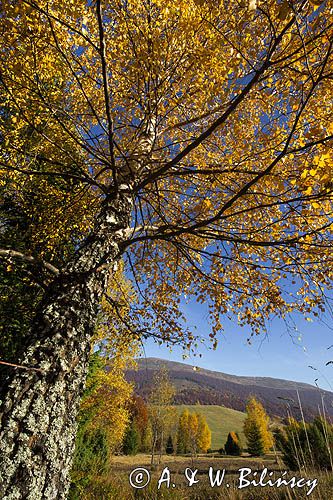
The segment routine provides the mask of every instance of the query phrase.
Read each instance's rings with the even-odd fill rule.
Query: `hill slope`
[[[217,450],[224,446],[229,432],[232,431],[238,432],[242,443],[245,444],[245,438],[242,431],[244,420],[247,414],[235,410],[215,405],[180,405],[176,407],[179,415],[185,408],[192,412],[198,413],[204,416],[212,433],[212,440],[211,447],[213,450]]]
[[[239,411],[245,411],[246,402],[250,395],[256,395],[263,403],[268,414],[286,417],[288,410],[298,419],[301,415],[299,404],[300,399],[305,418],[309,419],[318,414],[322,408],[322,397],[325,402],[325,412],[333,417],[333,393],[308,384],[280,379],[261,377],[251,377],[235,376],[200,368],[196,369],[191,365],[155,358],[138,359],[138,370],[131,370],[126,373],[128,379],[135,382],[137,393],[145,397],[149,394],[153,376],[153,372],[161,366],[165,366],[169,372],[170,378],[176,389],[175,403],[190,405],[195,404],[224,406]]]

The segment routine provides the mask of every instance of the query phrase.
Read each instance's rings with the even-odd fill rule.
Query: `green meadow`
[[[239,411],[216,405],[202,405],[199,404],[195,405],[177,405],[176,408],[179,414],[185,409],[191,412],[196,412],[202,414],[206,419],[212,433],[212,442],[211,446],[212,450],[217,450],[224,446],[229,432],[232,431],[238,432],[242,443],[244,444],[245,440],[243,432],[243,425],[246,415],[245,413]]]

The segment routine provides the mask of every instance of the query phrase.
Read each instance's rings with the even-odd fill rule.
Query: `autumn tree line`
[[[161,412],[163,416],[160,424],[155,446],[160,458],[163,453],[188,455],[194,458],[200,453],[208,453],[213,451],[228,455],[239,456],[246,450],[251,456],[261,456],[272,450],[274,442],[270,419],[266,413],[262,405],[254,396],[248,402],[246,408],[247,415],[242,429],[246,439],[245,443],[242,443],[239,434],[236,430],[230,430],[225,445],[218,450],[211,450],[211,430],[208,425],[205,416],[199,411],[190,411],[186,408],[179,414],[174,406],[165,407]],[[150,452],[154,446],[154,417],[156,410],[150,402],[146,403],[141,397],[134,396],[131,417],[127,431],[125,432],[122,450],[124,454],[135,454],[139,452]]]
[[[158,456],[157,460],[159,461],[162,454],[186,454],[195,457],[200,453],[207,453],[211,445],[211,432],[205,418],[202,414],[185,410],[178,417],[175,406],[172,409],[172,413],[175,417],[172,424],[167,422],[160,427],[161,432],[156,441],[154,441],[153,424],[151,421],[151,408],[147,407],[147,421],[146,426],[143,430],[137,417],[130,422],[127,432],[125,434],[122,448],[123,454],[134,455],[139,452],[151,453],[153,446],[157,451]],[[142,398],[136,398],[136,402]],[[142,405],[142,401],[138,404]]]

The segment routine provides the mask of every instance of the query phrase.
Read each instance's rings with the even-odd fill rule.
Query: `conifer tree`
[[[137,453],[139,445],[139,436],[135,423],[132,421],[130,425],[128,427],[125,434],[123,444],[123,451],[125,455],[134,455]]]
[[[172,454],[174,453],[174,449],[172,437],[173,436],[169,435],[167,440],[166,447],[166,453],[168,454]]]
[[[250,455],[255,456],[261,456],[265,454],[265,449],[261,430],[259,425],[256,421],[252,421],[247,427],[246,433],[247,445],[247,450]]]
[[[180,454],[184,454],[189,452],[189,441],[188,426],[189,412],[186,408],[181,414],[179,418],[178,424],[177,435],[177,453]]]
[[[226,454],[230,455],[237,456],[241,455],[242,450],[238,434],[234,432],[229,432],[227,439],[227,440],[224,447]]]
[[[277,447],[282,453],[283,460],[286,466],[293,470],[297,470],[310,467],[318,469],[329,470],[333,470],[333,428],[332,424],[322,418],[318,417],[311,423],[298,422],[290,417],[288,423],[283,429],[275,429],[274,434],[275,442]]]
[[[249,447],[249,439],[252,444],[255,437],[259,432],[261,445],[258,445],[258,451],[262,444],[263,448],[263,454],[269,451],[273,444],[273,436],[269,428],[270,419],[266,413],[263,406],[255,397],[251,397],[248,402],[246,408],[247,416],[244,422],[244,433],[247,439],[248,445]]]
[[[188,430],[189,448],[191,455],[192,459],[197,456],[198,448],[198,427],[199,429],[198,420],[198,415],[195,413],[189,413],[188,420]]]

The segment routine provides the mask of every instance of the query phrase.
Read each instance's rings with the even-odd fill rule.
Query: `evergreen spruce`
[[[138,452],[139,444],[139,434],[137,430],[136,426],[134,422],[131,422],[125,434],[123,444],[123,453],[126,455],[134,455]]]
[[[171,435],[169,435],[166,445],[166,453],[171,455],[172,454],[174,453],[174,449],[173,442]]]
[[[189,452],[189,439],[188,424],[189,414],[188,410],[185,409],[179,417],[179,419],[177,431],[177,454],[184,454]]]
[[[240,456],[242,451],[238,434],[234,432],[229,432],[226,443],[224,448],[227,455]]]
[[[274,435],[276,446],[282,453],[282,457],[284,462],[289,469],[294,470],[304,469],[309,467],[324,470],[332,470],[333,444],[333,425],[318,416],[312,423],[302,423],[298,422],[293,419],[289,419],[288,425],[285,426],[283,430],[279,429],[275,430]]]
[[[260,456],[264,455],[265,451],[264,450],[264,445],[261,430],[259,426],[256,422],[251,422],[251,424],[247,430],[247,447],[248,453],[252,456]]]

